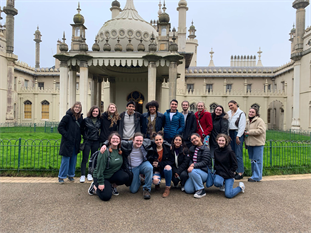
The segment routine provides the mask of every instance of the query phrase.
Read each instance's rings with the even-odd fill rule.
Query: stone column
[[[114,77],[109,77],[109,79],[108,79],[110,83],[110,103],[115,103],[116,101],[115,97],[116,95],[116,82]]]
[[[59,119],[60,121],[65,114],[68,109],[67,108],[68,99],[67,101],[68,91],[68,69],[67,62],[63,61],[61,61],[60,66],[60,97],[59,102],[60,100],[59,113]]]
[[[80,89],[80,103],[81,101],[83,111],[82,112],[84,116],[85,117],[89,109],[88,102],[88,67],[87,62],[83,61],[80,61],[80,83],[79,81]]]
[[[7,103],[6,116],[6,120],[14,120],[14,97],[13,93],[14,77],[14,63],[16,60],[15,56],[14,56],[7,58]]]
[[[97,88],[98,84],[98,80],[96,76],[93,75],[93,78],[91,84],[92,85],[91,88],[91,106],[98,105],[97,98],[97,93],[98,89]]]
[[[32,122],[37,123],[38,123],[38,118],[41,119],[42,117],[43,116],[39,113],[41,112],[39,111],[41,106],[40,105],[38,102],[38,94],[37,89],[35,94],[34,92],[34,106],[33,104],[34,112],[33,117],[34,121]]]
[[[68,89],[68,95],[69,93],[68,100],[68,104],[71,108],[76,101],[76,68],[72,66],[69,72],[69,76]]]
[[[294,79],[293,98],[293,117],[291,125],[291,129],[295,130],[299,130],[300,128],[300,113],[299,115],[300,107],[299,109],[300,103],[300,75],[301,63],[300,61],[296,61],[294,65]]]
[[[173,100],[171,99],[176,99],[177,80],[177,63],[175,62],[170,62],[169,69],[169,101]]]
[[[301,52],[303,48],[303,36],[305,32],[305,8],[309,5],[309,1],[303,0],[295,0],[293,3],[293,8],[297,9],[296,10],[296,38],[295,49],[297,52]]]
[[[101,108],[101,103],[102,99],[101,101],[102,93],[102,86],[103,78],[101,78],[99,77],[97,81],[98,81],[97,84],[96,88],[97,88],[96,102],[98,107]],[[109,104],[108,102],[107,104]]]
[[[7,48],[6,46],[7,53],[13,53],[14,49],[14,16],[18,14],[17,8],[16,10],[15,7],[15,0],[11,1],[7,1],[7,6],[3,8],[3,11],[7,14],[6,19],[6,38]]]
[[[157,78],[156,83],[156,98],[155,100],[160,104],[162,101],[162,88],[163,78],[161,77],[162,78]]]
[[[148,102],[149,102],[156,99],[156,88],[157,90],[156,83],[156,65],[154,61],[150,61],[148,67]]]

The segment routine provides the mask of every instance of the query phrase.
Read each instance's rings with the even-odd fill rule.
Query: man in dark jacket
[[[153,100],[154,101],[149,102],[146,104],[146,108],[148,111],[148,112],[141,115],[141,131],[145,138],[149,138],[150,139],[153,132],[157,132],[161,131],[164,125],[165,121],[164,115],[163,114],[158,112],[159,105],[158,102]]]
[[[180,135],[183,133],[185,125],[183,115],[177,110],[178,102],[177,100],[173,99],[170,103],[170,109],[167,110],[164,114],[165,119],[164,132],[164,138],[167,142],[171,143],[172,140],[175,135],[180,134]]]
[[[188,110],[189,108],[189,102],[187,101],[183,101],[181,105],[183,110],[182,113],[184,117],[185,124],[185,128],[183,133],[182,135],[185,142],[188,148],[189,148],[193,145],[192,144],[190,140],[191,135],[196,132],[197,128],[196,118],[193,112]]]
[[[128,140],[132,139],[135,133],[141,131],[140,120],[141,114],[137,112],[135,112],[135,102],[133,101],[129,101],[127,104],[126,111],[120,114],[119,129],[119,133],[123,141],[124,140]]]

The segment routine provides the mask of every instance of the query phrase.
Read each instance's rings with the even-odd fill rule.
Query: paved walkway
[[[0,177],[0,232],[147,232],[311,232],[311,174],[305,175],[277,176],[265,177],[263,181],[258,183],[250,183],[245,181],[246,191],[231,199],[224,198],[224,193],[214,187],[207,189],[207,196],[200,199],[196,199],[182,192],[178,189],[172,189],[170,197],[164,199],[161,195],[164,190],[164,186],[159,192],[152,190],[151,200],[143,200],[141,188],[137,194],[129,193],[128,188],[124,186],[118,188],[120,195],[112,198],[109,202],[101,202],[98,197],[86,194],[90,183],[79,184],[78,179],[73,183],[67,182],[63,185],[59,185],[56,178],[22,178]]]

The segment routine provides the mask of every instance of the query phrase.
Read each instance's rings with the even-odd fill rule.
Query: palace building
[[[305,28],[305,9],[309,4],[309,0],[295,0],[292,5],[296,12],[296,27],[290,31],[291,56],[287,64],[279,67],[263,66],[260,48],[257,55],[232,55],[230,66],[215,66],[213,60],[213,51],[210,52],[211,58],[207,66],[197,66],[198,37],[197,39],[195,25],[186,25],[187,11],[189,11],[186,0],[176,1],[178,16],[178,28],[173,28],[170,23],[170,17],[160,0],[157,20],[146,22],[139,14],[135,8],[133,0],[127,0],[123,9],[117,0],[111,1],[111,17],[98,31],[93,44],[87,44],[85,38],[87,31],[79,3],[72,22],[68,22],[72,28],[72,35],[63,35],[62,41],[57,41],[57,54],[53,55],[57,61],[48,68],[40,68],[40,53],[41,33],[38,27],[33,37],[36,45],[36,59],[34,68],[18,60],[18,56],[14,52],[14,16],[18,14],[14,0],[7,0],[6,6],[0,9],[0,92],[1,102],[0,123],[14,122],[19,123],[41,123],[45,121],[58,121],[77,100],[82,102],[84,117],[92,105],[99,105],[105,111],[109,103],[114,102],[122,112],[129,99],[137,102],[136,111],[145,112],[145,104],[152,100],[158,100],[161,113],[169,108],[170,99],[176,98],[179,102],[186,100],[190,102],[191,110],[196,110],[196,102],[204,101],[208,111],[213,111],[216,105],[223,105],[227,110],[227,102],[233,99],[237,101],[241,109],[247,112],[251,106],[257,106],[269,129],[289,130],[311,130],[311,28]],[[6,26],[1,26],[2,13],[6,13]]]

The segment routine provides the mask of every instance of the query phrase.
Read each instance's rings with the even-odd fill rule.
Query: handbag
[[[203,142],[204,145],[209,146],[209,141],[210,135],[208,135],[204,137]],[[204,133],[204,131],[198,119],[198,123],[200,128],[202,132],[203,135]]]

